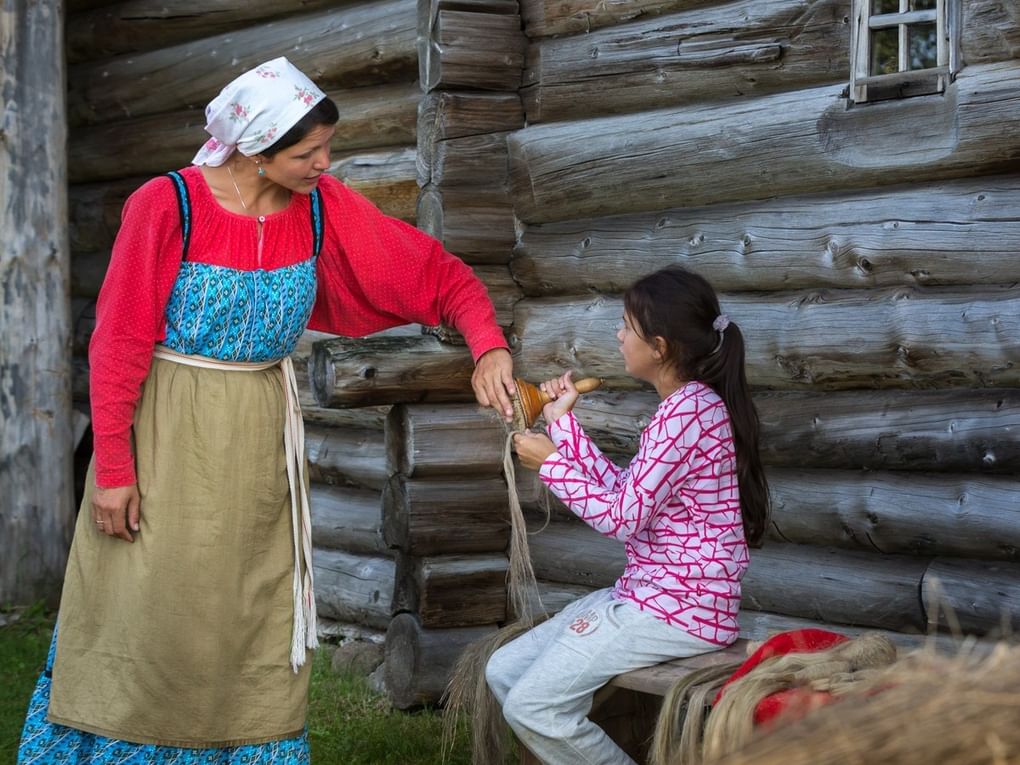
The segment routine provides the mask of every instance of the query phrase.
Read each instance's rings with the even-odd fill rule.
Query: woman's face
[[[319,176],[330,167],[330,144],[336,129],[335,125],[323,125],[312,129],[302,140],[290,147],[280,151],[272,157],[263,160],[263,165],[268,179],[292,191],[308,194],[317,186]]]
[[[639,332],[635,323],[629,313],[625,312],[622,325],[616,334],[620,344],[620,351],[623,357],[626,371],[633,376],[644,381],[654,382],[658,373],[661,362],[656,351]]]

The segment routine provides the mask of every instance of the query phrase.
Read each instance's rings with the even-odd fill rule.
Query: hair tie
[[[720,314],[715,319],[712,324],[713,329],[718,332],[719,338],[717,344],[710,354],[716,354],[721,350],[724,339],[724,333],[730,324],[730,320],[726,314]]]

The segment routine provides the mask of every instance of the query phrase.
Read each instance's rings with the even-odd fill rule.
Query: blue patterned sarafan
[[[44,671],[40,677],[30,702],[17,757],[17,765],[309,765],[310,755],[307,731],[299,737],[265,743],[221,748],[196,749],[133,743],[104,737],[46,721],[56,641],[55,631]]]
[[[164,345],[180,353],[231,361],[254,362],[280,359],[292,353],[309,320],[316,295],[315,257],[281,269],[245,271],[190,261],[183,262],[166,309],[166,334]]]

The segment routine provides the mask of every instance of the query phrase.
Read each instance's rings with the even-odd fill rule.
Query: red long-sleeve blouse
[[[507,347],[485,288],[466,265],[430,237],[404,222],[385,216],[367,200],[332,177],[320,177],[325,222],[323,244],[317,267],[317,293],[308,328],[340,335],[362,336],[405,323],[448,324],[463,334],[475,361],[488,350]],[[97,485],[106,488],[133,484],[136,480],[130,437],[134,412],[151,363],[154,346],[165,338],[165,309],[179,271],[182,252],[181,218],[171,180],[163,177],[149,181],[127,199],[107,274],[98,299],[96,324],[90,345],[90,389]],[[313,250],[309,196],[294,193],[288,208],[263,218],[260,240],[258,219],[225,210],[215,199],[198,167],[181,170],[188,186],[192,207],[192,230],[187,260],[241,270],[282,268],[309,258]]]

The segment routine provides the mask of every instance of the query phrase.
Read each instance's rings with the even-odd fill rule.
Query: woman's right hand
[[[572,380],[573,371],[567,371],[560,377],[551,379],[540,384],[540,390],[552,400],[543,407],[543,415],[546,423],[551,423],[563,415],[571,411],[578,398],[579,394]]]
[[[98,531],[110,536],[118,537],[128,542],[134,542],[131,531],[139,531],[140,508],[140,495],[135,484],[128,486],[112,488],[95,488],[92,497],[92,517]]]

